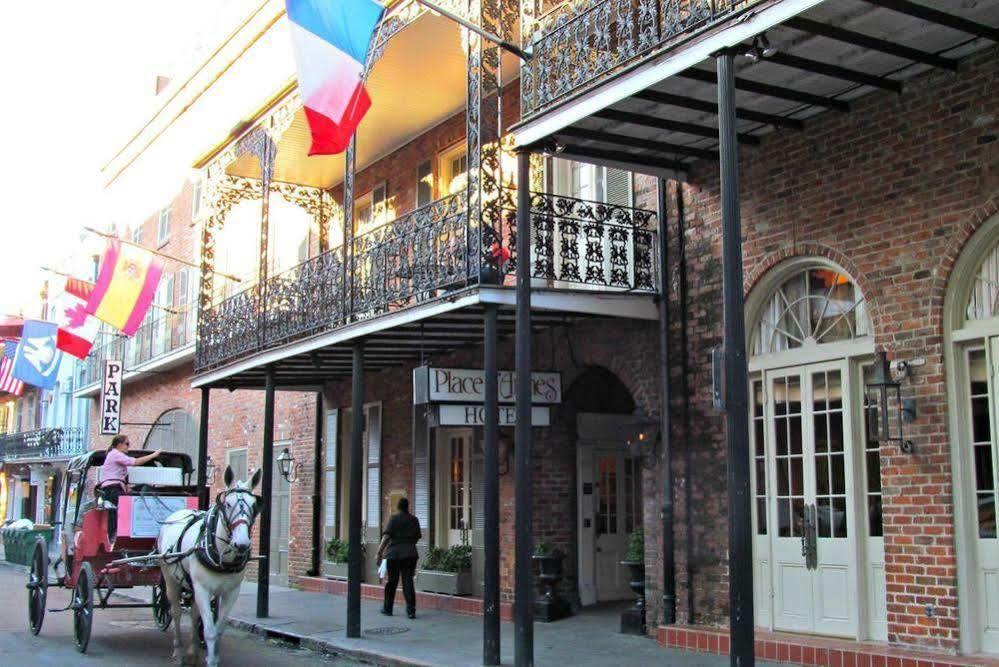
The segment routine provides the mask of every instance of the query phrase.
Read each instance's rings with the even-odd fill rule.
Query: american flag
[[[3,353],[0,357],[0,392],[6,392],[16,396],[20,396],[23,390],[23,382],[15,378],[12,374],[16,349],[16,345],[8,342],[3,347]]]

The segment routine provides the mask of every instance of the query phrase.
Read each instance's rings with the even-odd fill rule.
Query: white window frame
[[[226,466],[231,467],[232,458],[234,454],[243,454],[245,457],[245,469],[241,477],[237,471],[233,470],[235,480],[246,480],[249,473],[248,447],[237,447],[226,450]]]
[[[354,226],[356,235],[361,235],[371,231],[388,222],[387,205],[387,183],[383,181],[376,185],[364,195],[356,199],[354,205]],[[370,209],[369,218],[366,222],[361,220],[361,212],[366,208]]]
[[[198,221],[202,216],[205,210],[203,203],[204,191],[204,180],[200,178],[193,182],[192,187],[192,207],[191,218],[192,222]]]
[[[452,183],[456,177],[453,168],[453,161],[466,158],[465,171],[466,176],[465,183],[467,183],[467,143],[463,141],[437,154],[438,198],[443,198],[456,193],[465,187],[462,182]]]
[[[131,242],[137,245],[141,245],[142,239],[142,230],[141,225],[132,230],[131,235]]]
[[[434,160],[429,158],[418,163],[415,172],[416,182],[414,192],[414,208],[419,208],[427,205],[435,200],[435,187]],[[423,178],[429,178],[429,187],[430,193],[429,200],[421,203],[419,199],[420,186]],[[425,165],[430,167],[427,175],[421,178],[420,171]]]
[[[161,246],[168,242],[171,234],[172,216],[172,205],[168,205],[159,211],[157,223],[157,245]]]

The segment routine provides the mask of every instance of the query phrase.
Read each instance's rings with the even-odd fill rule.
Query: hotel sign
[[[442,404],[437,407],[438,413],[437,426],[484,426],[485,414],[485,408],[483,404]],[[531,425],[538,427],[550,426],[550,408],[543,406],[531,406]],[[514,426],[516,422],[516,410],[514,406],[508,405],[501,405],[498,409],[498,426]]]
[[[437,403],[482,403],[484,399],[485,372],[480,369],[439,368],[422,366],[414,369],[413,373],[414,389],[414,404]],[[559,372],[536,372],[531,374],[532,405],[549,405],[562,403],[561,378]],[[514,403],[516,393],[516,380],[514,371],[499,371],[498,384],[498,402],[503,403]]]

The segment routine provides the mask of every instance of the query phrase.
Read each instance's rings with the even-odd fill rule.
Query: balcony
[[[529,46],[533,51],[533,59],[521,67],[521,112],[523,120],[529,120],[567,99],[585,91],[610,78],[613,74],[678,45],[743,13],[754,6],[763,4],[764,0],[585,0],[581,2],[565,2],[539,16],[535,21]]]
[[[50,428],[0,435],[0,461],[8,462],[22,460],[68,458],[87,452],[87,434],[84,429],[77,427],[70,428]]]
[[[196,374],[214,370],[244,358],[286,344],[431,303],[451,300],[483,286],[506,291],[514,287],[516,230],[515,192],[508,188],[479,216],[470,216],[464,192],[442,198],[367,233],[356,236],[346,246],[336,247],[268,280],[221,301],[203,313],[199,323],[199,341],[195,364]],[[652,295],[658,290],[657,258],[657,215],[651,211],[536,192],[531,195],[532,250],[531,271],[536,287],[562,291],[610,292]],[[501,248],[512,252],[507,262],[500,259]]]
[[[171,311],[158,309],[152,309],[133,337],[128,337],[112,332],[104,332],[92,349],[85,362],[85,375],[80,387],[92,386],[99,382],[104,359],[123,359],[126,373],[142,366],[170,357],[181,350],[193,348],[196,322],[196,307],[184,306]]]

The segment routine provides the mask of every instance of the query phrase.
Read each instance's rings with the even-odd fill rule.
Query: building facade
[[[451,9],[532,51],[528,64],[415,4],[392,5],[369,56],[367,84],[375,103],[345,156],[307,158],[308,132],[295,88],[280,2],[257,13],[168,101],[146,132],[108,167],[113,189],[152,178],[149,165],[168,159],[195,174],[172,205],[173,236],[162,247],[202,266],[186,280],[185,304],[199,304],[174,363],[138,362],[127,390],[125,421],[154,424],[179,409],[193,425],[205,400],[210,414],[206,453],[216,467],[249,471],[286,448],[299,465],[294,483],[272,475],[270,571],[298,587],[342,593],[347,589],[325,551],[330,539],[349,539],[353,510],[366,546],[365,579],[374,582],[376,543],[398,497],[409,497],[427,536],[421,548],[471,545],[474,601],[483,597],[489,523],[481,383],[489,313],[496,313],[499,370],[514,370],[518,271],[526,263],[532,295],[532,513],[516,506],[513,380],[500,374],[499,491],[499,587],[505,615],[516,598],[514,544],[524,515],[534,544],[549,543],[566,554],[559,592],[577,608],[630,597],[623,560],[630,535],[644,533],[648,631],[665,644],[726,651],[716,637],[729,618],[732,571],[752,571],[754,625],[787,649],[757,643],[760,657],[805,660],[814,634],[841,639],[846,651],[869,651],[871,644],[949,654],[999,654],[999,543],[996,538],[997,416],[994,381],[999,213],[997,206],[996,2],[941,9],[913,3],[783,2],[472,3]],[[724,355],[725,216],[733,210],[718,167],[737,164],[748,424],[741,436],[752,565],[730,560],[728,487],[731,450],[713,368]],[[720,134],[726,108],[714,59],[734,64],[736,164]],[[878,351],[886,351],[901,399],[882,407],[871,391]],[[352,504],[348,472],[359,451],[362,494]],[[164,220],[158,211],[135,239],[150,247]],[[482,607],[428,595],[427,602],[467,613]],[[664,426],[651,442],[634,443],[637,424]],[[519,257],[517,228],[530,224],[528,257]],[[906,446],[873,433],[888,426]],[[267,410],[273,409],[274,433],[263,432]],[[197,455],[194,425],[183,445]],[[518,175],[516,151],[531,155]]]

